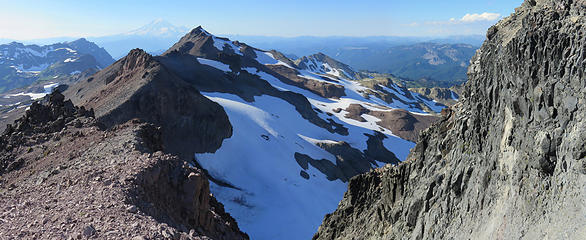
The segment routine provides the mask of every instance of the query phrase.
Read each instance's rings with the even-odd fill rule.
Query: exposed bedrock
[[[558,0],[528,0],[513,14],[489,29],[486,41],[473,59],[468,71],[469,80],[461,97],[461,102],[445,113],[447,117],[423,132],[407,161],[396,166],[389,165],[351,179],[346,194],[335,212],[326,216],[314,239],[568,239],[586,239],[586,130],[586,77],[584,72],[586,68],[586,1]]]

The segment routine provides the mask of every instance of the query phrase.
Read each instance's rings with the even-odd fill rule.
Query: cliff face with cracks
[[[353,178],[343,199],[335,212],[326,216],[314,239],[535,239],[586,239],[586,111],[584,107],[586,103],[586,0],[528,0],[512,15],[489,29],[486,41],[473,59],[468,73],[469,81],[465,86],[462,102],[453,107],[453,111],[440,122],[423,132],[407,161],[397,166],[387,166]]]

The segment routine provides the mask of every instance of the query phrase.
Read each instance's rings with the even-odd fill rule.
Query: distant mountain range
[[[467,80],[466,71],[469,61],[484,39],[484,36],[453,37],[438,39],[407,37],[304,37],[290,38],[233,36],[238,40],[243,39],[265,49],[275,49],[293,57],[306,55],[317,51],[333,57],[359,70],[374,71],[381,73],[390,73],[400,77],[409,79],[409,87],[449,87],[463,83]]]
[[[257,46],[263,49],[275,49],[293,59],[319,52],[336,58],[357,70],[374,71],[381,73],[390,73],[397,76],[408,79],[408,87],[450,87],[466,81],[466,69],[472,56],[485,39],[483,35],[461,36],[454,36],[441,38],[425,37],[405,37],[383,36],[361,37],[282,37],[258,36],[225,35],[230,38]],[[140,48],[154,55],[160,55],[189,30],[187,27],[176,26],[162,19],[152,21],[146,25],[125,33],[99,37],[88,37],[87,39],[103,47],[116,59],[123,57],[132,49]],[[32,41],[42,43],[74,40],[70,38],[55,38]]]
[[[83,39],[79,39],[74,41],[41,46],[35,45],[25,45],[21,43],[13,42],[8,44],[0,45],[0,92],[16,88],[27,86],[36,81],[41,80],[48,80],[66,77],[84,72],[88,70],[95,71],[106,67],[115,61],[107,51],[93,43]]]
[[[464,83],[467,79],[466,73],[469,62],[476,51],[477,47],[466,44],[417,43],[417,44],[397,46],[384,49],[349,49],[351,48],[340,49],[335,56],[339,59],[358,69],[367,69],[373,71],[384,73],[390,73],[411,80],[409,87],[449,87]]]
[[[84,37],[89,41],[93,42],[102,47],[111,55],[116,59],[123,57],[131,50],[135,48],[140,48],[152,53],[159,53],[163,52],[171,46],[180,38],[188,32],[190,28],[180,26],[176,26],[162,19],[157,19],[145,25],[136,29],[124,33],[95,37],[90,36]],[[7,43],[15,41],[22,42],[26,44],[48,45],[58,42],[66,42],[78,39],[74,37],[54,37],[56,38],[36,39],[26,41],[7,39],[0,39],[0,43]]]

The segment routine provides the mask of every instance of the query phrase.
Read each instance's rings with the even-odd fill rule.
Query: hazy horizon
[[[215,2],[187,1],[160,2],[156,1],[129,1],[119,2],[107,0],[98,3],[58,0],[56,1],[36,3],[35,9],[30,7],[30,3],[16,2],[5,2],[4,7],[11,10],[0,16],[0,39],[23,40],[31,40],[53,38],[64,38],[99,37],[125,33],[141,27],[156,19],[163,19],[176,26],[183,26],[190,29],[200,25],[210,32],[219,35],[229,35],[291,38],[298,37],[437,37],[483,35],[488,28],[499,20],[511,14],[522,0],[492,0],[480,2],[453,0],[439,2],[426,0],[414,2],[370,0],[360,2],[327,0],[316,2],[305,0],[290,2],[279,2],[264,0],[259,0],[244,4],[234,1]]]

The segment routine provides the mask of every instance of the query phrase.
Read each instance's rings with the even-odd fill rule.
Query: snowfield
[[[428,114],[420,109],[395,101],[390,104],[374,96],[363,97],[364,91],[368,89],[357,82],[344,78],[344,70],[334,69],[328,65],[323,67],[315,66],[316,72],[305,69],[297,69],[302,77],[319,81],[326,81],[321,78],[324,74],[338,76],[338,84],[344,86],[346,96],[336,99],[324,98],[305,89],[286,84],[275,77],[254,67],[244,67],[243,70],[256,75],[281,91],[291,91],[304,95],[315,109],[319,109],[318,116],[326,121],[329,117],[349,130],[347,136],[329,132],[304,119],[294,106],[279,98],[265,95],[255,96],[253,102],[248,102],[233,94],[212,92],[201,92],[204,96],[224,107],[233,128],[233,136],[224,140],[221,147],[214,153],[195,154],[196,161],[214,178],[232,187],[210,183],[211,191],[217,199],[223,203],[226,209],[237,221],[241,229],[250,235],[252,239],[310,239],[322,222],[324,215],[335,210],[347,187],[341,180],[329,181],[324,174],[310,164],[306,171],[295,160],[295,153],[305,154],[316,160],[326,159],[336,164],[336,157],[316,145],[320,143],[333,143],[344,141],[354,148],[363,151],[367,149],[367,134],[372,135],[377,131],[383,133],[387,138],[383,140],[383,145],[401,160],[405,159],[415,144],[395,136],[390,130],[377,125],[380,119],[366,114],[361,115],[367,122],[362,122],[345,117],[348,112],[344,111],[351,104],[359,104],[368,109],[375,111],[388,111],[399,108],[419,114]],[[293,68],[285,63],[274,58],[271,53],[255,50],[257,62],[266,65],[280,64]],[[213,60],[198,58],[199,62],[227,72],[233,71],[226,64]],[[412,92],[413,97],[426,103],[433,111],[441,111],[442,108]],[[219,50],[225,47],[234,48],[229,41],[214,39],[215,45]],[[409,102],[415,101],[406,97],[397,89],[384,87],[385,90],[398,96]],[[383,163],[378,162],[371,164],[372,168],[381,167]],[[310,176],[308,180],[301,176],[302,169]],[[335,109],[343,109],[336,113]]]
[[[317,146],[317,142],[328,142],[347,141],[352,147],[362,150],[366,149],[367,134],[373,134],[372,129],[380,128],[375,124],[376,118],[363,115],[369,122],[363,123],[350,119],[345,119],[344,126],[349,129],[349,136],[344,136],[329,132],[302,118],[292,105],[278,98],[267,96],[258,96],[251,104],[234,95],[222,93],[202,93],[207,97],[223,106],[233,127],[233,136],[225,140],[220,148],[214,153],[196,154],[196,158],[201,166],[208,171],[213,177],[232,185],[238,189],[223,187],[212,183],[211,191],[223,203],[230,214],[237,219],[240,227],[256,239],[309,239],[321,223],[324,215],[334,210],[346,190],[346,184],[339,180],[329,182],[324,174],[310,165],[306,172],[310,175],[308,181],[300,176],[301,168],[293,157],[296,152],[308,155],[315,159],[326,159],[335,163],[335,156]],[[400,159],[405,159],[414,143],[395,137],[386,129],[388,138],[383,141],[384,145]],[[276,227],[266,228],[269,224]]]

